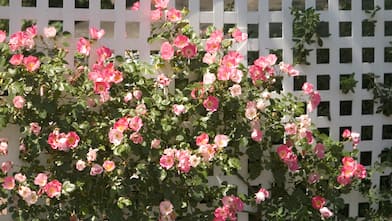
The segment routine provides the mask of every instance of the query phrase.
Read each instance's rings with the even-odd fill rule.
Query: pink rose
[[[120,145],[123,139],[123,132],[118,129],[111,128],[108,135],[109,137],[109,139],[110,143],[114,144],[116,146]]]
[[[26,177],[25,175],[21,173],[18,173],[14,175],[15,180],[20,183],[21,183],[25,182],[27,178]]]
[[[58,197],[61,195],[62,185],[59,181],[55,179],[45,185],[43,189],[44,189],[45,193],[47,194],[49,198]]]
[[[85,169],[86,165],[86,163],[82,160],[78,160],[76,163],[76,169],[79,171],[83,171]]]
[[[214,52],[213,54],[209,53],[205,53],[205,54],[203,58],[203,63],[210,64],[214,63],[216,58],[216,54]]]
[[[314,148],[314,151],[316,155],[319,159],[323,159],[325,155],[324,152],[325,152],[325,148],[323,144],[319,143],[317,143]]]
[[[94,149],[90,148],[88,153],[87,154],[87,160],[88,162],[92,162],[96,160],[97,156],[97,153],[99,149],[94,148],[96,149]]]
[[[135,117],[130,118],[129,123],[129,128],[134,131],[137,132],[141,129],[143,125],[143,121],[142,120],[139,116],[135,116]]]
[[[182,49],[183,48],[189,44],[189,38],[186,36],[181,34],[177,36],[175,37],[177,38],[175,38],[173,43],[175,47]]]
[[[159,207],[160,209],[160,214],[163,216],[167,216],[173,212],[173,206],[171,202],[167,200],[161,202]]]
[[[351,131],[349,129],[345,129],[342,134],[342,137],[347,139],[348,138],[352,137],[351,136]]]
[[[162,17],[162,10],[158,8],[159,9],[151,10],[150,14],[150,18],[152,22],[157,21]]]
[[[92,39],[97,40],[101,39],[104,35],[105,34],[105,30],[103,29],[98,30],[97,28],[93,27],[89,29],[89,32]]]
[[[140,3],[141,2],[138,1],[134,2],[131,8],[132,11],[138,11],[140,8]]]
[[[248,35],[247,34],[242,32],[237,28],[235,28],[232,33],[232,37],[238,42],[240,42],[245,41],[248,37]]]
[[[20,109],[22,109],[26,102],[26,100],[21,96],[15,96],[13,100],[13,104],[15,108]]]
[[[140,100],[142,97],[142,91],[140,90],[134,90],[133,92],[133,96],[138,100]]]
[[[110,160],[106,160],[105,162],[104,160],[103,167],[104,168],[106,172],[110,172],[114,170],[115,168],[115,164],[114,162]]]
[[[317,209],[317,210],[321,209],[324,205],[326,203],[325,198],[324,198],[320,196],[316,196],[312,198],[312,204],[313,208]]]
[[[13,162],[11,161],[6,161],[1,164],[1,169],[4,174],[7,174],[13,167]]]
[[[323,207],[319,209],[319,211],[322,217],[325,218],[329,218],[333,216],[333,214],[327,207]]]
[[[22,64],[24,56],[23,54],[15,54],[10,58],[9,62],[11,62],[9,63],[16,66]]]
[[[52,38],[56,36],[57,31],[55,27],[49,26],[51,27],[45,27],[44,30],[44,36],[47,38]]]
[[[151,148],[156,149],[158,149],[160,147],[160,143],[161,143],[160,139],[153,139],[151,142]]]
[[[129,138],[134,144],[139,144],[143,143],[143,139],[144,140],[142,135],[140,133],[136,132],[135,132],[131,134]]]
[[[203,102],[203,105],[207,111],[212,112],[214,112],[218,110],[219,104],[219,99],[217,97],[213,96],[208,96],[207,99],[206,98]]]
[[[182,18],[181,11],[178,10],[174,8],[172,8],[167,11],[167,19],[171,22],[177,22],[181,20]]]
[[[169,2],[169,0],[153,0],[153,3],[156,8],[163,9],[167,8],[167,6]]]
[[[308,82],[305,82],[302,87],[303,92],[308,95],[312,94],[314,92],[314,88],[312,84]]]
[[[162,59],[163,59],[168,61],[172,59],[174,55],[174,49],[169,42],[164,42],[161,46],[160,52]]]
[[[77,49],[78,53],[85,55],[85,56],[89,56],[91,48],[91,46],[90,41],[82,37],[81,37],[77,43]]]
[[[41,129],[40,125],[36,122],[32,122],[31,124],[30,122],[30,133],[32,133],[36,135],[37,136],[38,136],[41,130]]]
[[[160,165],[162,168],[169,169],[173,167],[174,163],[174,156],[166,155],[162,155],[160,159]]]
[[[238,84],[234,84],[233,86],[229,88],[230,93],[232,97],[236,97],[241,95],[242,93],[242,89],[240,85]]]
[[[178,116],[182,114],[183,113],[185,113],[186,109],[184,105],[180,104],[181,105],[175,104],[174,104],[172,108],[173,113]]]
[[[255,198],[256,204],[260,204],[261,202],[266,201],[264,200],[270,197],[270,195],[269,191],[263,188],[260,188],[258,192],[255,194]]]
[[[184,57],[189,59],[195,57],[197,53],[197,48],[195,44],[188,44],[188,45],[182,48],[181,52]]]
[[[312,173],[308,175],[308,180],[307,180],[309,184],[313,184],[318,182],[320,178],[320,175],[317,173]]]
[[[90,173],[91,176],[95,176],[101,174],[103,171],[103,167],[98,164],[94,164],[91,168]]]
[[[34,180],[34,184],[41,187],[44,187],[47,183],[48,176],[44,173],[41,173],[37,174],[37,175]]]
[[[0,30],[0,43],[3,43],[6,39],[6,32],[2,30]]]
[[[156,81],[161,88],[166,87],[170,85],[171,79],[167,77],[167,76],[163,74],[159,74],[157,77]]]
[[[38,57],[37,57],[30,55],[30,56],[23,58],[23,63],[25,67],[28,70],[26,71],[32,72],[36,71],[40,66],[40,62]]]
[[[200,134],[200,135],[196,137],[196,145],[199,146],[200,146],[208,144],[209,141],[209,137],[207,133],[204,133]]]
[[[261,130],[257,128],[253,128],[251,135],[251,137],[254,141],[258,142],[262,142],[261,141],[263,137],[263,134]]]
[[[10,176],[8,176],[4,178],[3,181],[3,185],[2,183],[3,188],[7,190],[11,190],[14,189],[15,185],[15,181],[14,177]]]
[[[123,98],[124,102],[126,102],[126,103],[130,101],[131,101],[133,97],[132,95],[133,94],[129,92],[124,96],[124,100]]]
[[[211,84],[215,82],[216,78],[215,74],[208,72],[204,74],[203,79],[203,84]]]
[[[8,153],[8,140],[4,138],[0,138],[0,155],[7,155]]]
[[[219,134],[217,135],[216,135],[214,139],[214,143],[216,144],[218,148],[222,148],[227,146],[230,139],[229,138],[227,135]]]

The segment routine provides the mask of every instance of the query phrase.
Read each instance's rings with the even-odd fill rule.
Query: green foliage
[[[349,93],[351,91],[353,93],[355,93],[354,87],[355,88],[358,81],[355,80],[355,73],[351,73],[353,74],[341,76],[340,83],[340,90],[345,94]]]

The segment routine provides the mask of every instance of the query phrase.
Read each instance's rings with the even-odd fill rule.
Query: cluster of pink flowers
[[[264,188],[260,188],[258,192],[256,193],[255,194],[255,198],[256,204],[260,204],[260,203],[265,201],[268,198],[270,198],[270,192]]]
[[[177,22],[181,20],[182,18],[182,12],[174,8],[167,10],[167,5],[168,7],[169,0],[153,0],[152,2],[154,5],[155,9],[151,11],[150,18],[152,22],[157,21],[161,19],[164,12],[165,12],[166,16],[166,20],[172,22]]]
[[[164,150],[163,154],[160,159],[160,163],[161,167],[166,169],[170,169],[174,166],[175,162],[179,171],[184,173],[188,173],[192,167],[194,168],[198,166],[201,160],[199,159],[201,158],[196,155],[192,154],[189,150],[179,150],[171,148],[168,148]]]
[[[254,64],[249,66],[249,73],[250,77],[252,80],[253,84],[255,84],[259,81],[265,81],[269,78],[275,75],[275,70],[273,66],[276,63],[277,59],[276,55],[272,54],[270,54],[266,56],[261,56],[257,59],[254,62]]]
[[[212,144],[209,143],[209,135],[205,133],[201,133],[200,135],[196,137],[196,144],[199,148],[198,151],[204,161],[207,162],[211,161],[214,158],[215,154],[228,145],[229,140],[230,140],[228,136],[220,134],[216,135],[214,139],[214,143]]]
[[[157,221],[174,221],[176,217],[175,210],[174,212],[174,207],[170,201],[166,200],[164,201],[162,201],[159,206],[160,214],[159,220]]]
[[[121,144],[122,141],[124,137],[124,132],[129,129],[132,131],[132,132],[129,138],[133,143],[138,144],[142,143],[143,141],[143,137],[139,132],[143,125],[143,121],[141,117],[137,116],[133,116],[135,117],[123,117],[116,121],[113,126],[110,130],[108,135],[109,137],[109,141],[116,146],[120,144]]]
[[[106,172],[110,172],[114,170],[116,167],[115,162],[111,160],[105,160],[101,167],[101,165],[93,162],[96,161],[98,149],[95,148],[95,149],[90,148],[89,151],[86,156],[88,164],[91,165],[90,171],[90,175],[93,176],[99,175],[100,174],[105,170]],[[87,164],[86,162],[82,160],[78,160],[75,165],[77,170],[79,171],[83,171],[86,168]]]
[[[311,124],[311,120],[308,115],[300,115],[302,116],[296,118],[297,122],[292,122],[286,123],[284,124],[285,134],[291,136],[298,136],[299,140],[304,138],[306,139],[308,144],[311,144],[313,141],[313,134],[311,130],[310,129]]]
[[[355,149],[359,143],[360,141],[360,134],[356,132],[351,132],[350,130],[346,129],[345,129],[342,134],[342,137],[345,139],[347,139],[353,142],[353,148]]]
[[[160,52],[161,58],[168,61],[172,59],[174,57],[175,51],[176,49],[178,52],[178,54],[180,54],[184,57],[190,59],[196,56],[197,54],[197,48],[196,44],[192,43],[188,37],[184,35],[181,34],[176,36],[173,42],[173,45],[168,42],[164,42],[161,46]]]
[[[10,36],[9,42],[9,46],[12,52],[23,48],[28,50],[32,49],[35,45],[34,37],[37,35],[37,26],[35,25],[32,26],[27,28],[26,31],[20,31],[15,33]]]
[[[206,53],[203,58],[203,62],[207,64],[211,64],[215,62],[216,57],[217,53],[221,47],[221,43],[223,40],[223,32],[220,30],[215,30],[209,37],[206,41],[205,48]]]
[[[235,40],[236,42],[240,42],[239,43],[244,41],[248,39],[248,37],[247,33],[240,32],[242,31],[238,28],[234,28],[232,31],[232,36]]]
[[[321,96],[320,96],[319,92],[314,90],[314,86],[310,83],[309,82],[305,82],[302,87],[303,92],[307,95],[309,95],[309,100],[307,104],[307,110],[308,112],[312,112],[316,109],[319,104],[321,100]]]
[[[298,158],[296,154],[292,151],[292,147],[288,147],[286,144],[282,144],[277,148],[277,152],[282,161],[287,165],[290,171],[295,171],[299,169]]]
[[[237,219],[237,212],[239,212],[243,211],[244,204],[243,204],[242,200],[238,197],[232,195],[230,196],[224,196],[221,201],[222,201],[223,206],[221,207],[216,208],[214,212],[214,221],[226,221],[227,219],[231,221],[236,221]]]
[[[324,206],[326,202],[325,198],[324,198],[320,196],[316,196],[312,198],[312,207],[320,212],[321,217],[324,218],[329,218],[333,216],[333,214],[328,208]]]
[[[299,75],[299,71],[295,69],[294,68],[291,64],[283,63],[285,62],[280,62],[279,65],[280,71],[284,73],[286,73],[290,76],[297,76]]]
[[[67,133],[60,133],[59,129],[55,129],[54,131],[49,134],[47,142],[51,147],[53,149],[63,151],[68,151],[77,147],[80,140],[80,139],[77,133],[72,131]]]
[[[23,63],[23,65],[28,72],[33,72],[39,69],[41,63],[38,57],[31,55],[30,55],[26,57],[25,58],[23,54],[15,54],[10,58],[9,63],[15,66],[22,65]]]
[[[341,173],[340,174],[337,178],[337,182],[342,185],[347,185],[351,183],[352,179],[352,177],[355,177],[359,179],[364,179],[367,175],[366,168],[351,157],[347,156],[342,158],[342,162],[343,166],[341,169]]]

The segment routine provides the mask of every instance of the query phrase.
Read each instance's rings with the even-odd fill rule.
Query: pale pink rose
[[[152,22],[160,20],[160,19],[162,16],[162,10],[158,8],[159,9],[151,10],[150,14],[150,18]]]
[[[37,175],[34,180],[34,184],[41,187],[45,186],[47,184],[48,176],[44,173],[41,173],[37,174]]]
[[[49,27],[45,27],[44,30],[44,36],[47,38],[52,38],[56,36],[57,31],[55,27],[51,26]]]
[[[279,156],[282,159],[280,160],[286,161],[290,156],[291,155],[293,154],[291,148],[290,149],[287,145],[283,144],[284,145],[280,145],[277,149],[277,152]]]
[[[161,140],[159,139],[154,138],[151,142],[151,148],[155,149],[159,149],[160,147]]]
[[[140,103],[142,104],[139,104],[135,107],[135,111],[138,116],[143,115],[145,115],[147,113],[147,109],[145,104],[144,103]]]
[[[174,156],[166,155],[162,155],[160,159],[160,165],[162,168],[169,169],[173,167],[174,163]]]
[[[41,129],[40,125],[36,122],[32,122],[31,124],[30,122],[30,133],[32,133],[36,135],[37,136],[38,136],[41,130]]]
[[[156,8],[163,9],[167,8],[167,6],[170,0],[153,0],[153,3]]]
[[[172,213],[174,208],[171,202],[167,200],[160,202],[160,207],[159,205],[161,215],[166,216],[167,216]]]
[[[76,169],[79,171],[83,171],[85,169],[86,165],[85,161],[81,160],[78,160],[76,163]]]
[[[98,164],[94,164],[91,168],[90,173],[91,176],[95,176],[101,174],[103,171],[103,167]]]
[[[202,155],[204,161],[207,162],[212,160],[215,155],[216,151],[216,145],[206,144],[207,145],[203,145],[199,146],[198,152]]]
[[[14,107],[18,109],[22,109],[26,102],[26,100],[21,96],[15,96],[13,100],[12,101],[14,105]]]
[[[252,101],[248,101],[247,104],[245,111],[245,117],[250,120],[253,120],[257,115],[256,102]]]
[[[172,108],[173,113],[178,116],[181,115],[181,114],[186,112],[186,109],[184,105],[180,104],[181,105],[175,104],[174,104]]]
[[[188,44],[188,45],[182,48],[181,51],[181,52],[184,57],[189,59],[195,57],[197,53],[197,48],[195,44]]]
[[[240,42],[245,41],[248,37],[247,33],[245,33],[241,32],[238,28],[235,28],[232,33],[232,37],[238,42]]]
[[[131,134],[129,138],[134,144],[139,144],[143,143],[143,139],[144,140],[142,135],[140,133],[136,132],[135,132]]]
[[[124,96],[124,100],[123,98],[124,102],[128,103],[127,102],[131,101],[133,97],[131,92],[129,92]]]
[[[97,28],[93,27],[89,29],[89,32],[92,39],[97,40],[101,39],[104,35],[105,34],[105,30],[103,29],[98,30]]]
[[[270,194],[269,191],[263,188],[260,188],[258,192],[255,194],[255,198],[256,204],[259,204],[264,201],[268,198],[270,198]]]
[[[295,135],[297,132],[297,127],[295,123],[287,123],[287,125],[286,123],[284,127],[285,129],[285,133],[288,135]]]
[[[167,61],[172,59],[174,55],[174,49],[170,43],[168,42],[164,42],[161,46],[160,52],[162,59],[167,60]]]
[[[99,149],[94,149],[90,148],[88,153],[87,154],[87,160],[88,162],[92,162],[96,160],[97,156],[97,153]]]
[[[233,86],[229,88],[230,93],[232,97],[236,97],[241,95],[242,93],[242,89],[240,85],[238,84],[234,84]]]
[[[6,32],[2,30],[0,30],[0,43],[3,43],[6,39]]]
[[[322,217],[325,218],[329,218],[333,216],[334,215],[327,207],[323,207],[319,209],[319,211]]]
[[[366,178],[367,174],[366,168],[361,164],[359,162],[356,167],[356,169],[354,173],[354,174],[357,178],[362,179]]]
[[[233,71],[233,68],[227,66],[223,66],[223,65],[219,67],[218,70],[217,76],[218,80],[222,81],[226,81],[230,79],[230,76]]]
[[[297,76],[299,75],[299,71],[293,68],[293,66],[289,64],[283,63],[285,62],[280,62],[279,65],[281,71],[286,73],[290,76]]]
[[[18,189],[18,194],[23,198],[27,198],[31,193],[31,189],[29,187],[25,186],[20,186]]]
[[[230,73],[230,80],[234,82],[235,83],[239,84],[242,81],[243,73],[241,70],[236,69]]]
[[[112,52],[111,49],[108,48],[104,46],[101,47],[96,50],[97,58],[98,56],[97,61],[97,63],[101,64],[105,62],[106,60],[112,56]]]
[[[261,141],[263,137],[263,134],[261,130],[257,128],[253,128],[251,135],[251,137],[254,141],[258,142],[262,142]]]
[[[309,95],[313,93],[314,92],[314,88],[312,84],[308,82],[305,82],[302,87],[302,89],[304,93]]]
[[[181,49],[188,45],[189,43],[190,42],[188,37],[184,35],[181,34],[177,36],[176,37],[173,42],[174,46]]]
[[[319,104],[321,100],[320,94],[316,91],[310,95],[310,100],[307,104],[307,110],[308,112],[312,112],[316,109]]]
[[[258,99],[256,103],[256,106],[258,110],[263,111],[267,108],[266,107],[270,106],[270,101],[268,100],[262,99]]]
[[[6,161],[1,164],[1,169],[4,174],[7,174],[13,167],[13,162],[11,161]]]
[[[353,142],[354,150],[356,147],[356,146],[360,141],[360,134],[356,132],[351,132],[351,138]]]
[[[58,197],[61,195],[62,185],[59,181],[55,179],[46,184],[43,189],[49,198]]]
[[[134,2],[131,8],[132,11],[138,11],[140,8],[140,3],[141,2],[138,1]]]
[[[201,160],[200,157],[199,157],[195,155],[191,155],[189,159],[189,164],[190,162],[191,167],[195,168],[196,167],[199,165]]]
[[[91,48],[91,46],[90,41],[82,37],[81,37],[77,43],[77,51],[81,54],[88,56],[89,56]]]
[[[27,57],[23,58],[23,63],[25,67],[28,70],[26,71],[32,72],[36,71],[40,66],[40,62],[38,57],[30,55]]]
[[[308,180],[306,181],[310,184],[313,184],[318,182],[320,178],[320,175],[317,173],[312,173],[308,175]]]
[[[130,118],[129,123],[129,128],[134,131],[137,132],[141,129],[143,125],[143,121],[142,120],[139,116],[135,116],[135,117]]]
[[[218,148],[222,148],[227,146],[230,139],[229,138],[227,135],[219,134],[217,135],[216,135],[214,139],[214,143],[216,144]]]
[[[8,176],[4,178],[3,181],[3,185],[2,183],[3,188],[7,190],[11,190],[14,189],[15,185],[15,181],[14,177],[10,176]]]
[[[172,8],[167,11],[167,19],[171,22],[177,22],[181,20],[182,18],[181,11],[178,10],[174,8]]]
[[[26,29],[26,34],[27,34],[29,38],[33,38],[37,35],[38,31],[37,25],[33,25],[29,27]]]
[[[116,166],[115,167],[115,162],[114,162],[110,160],[106,160],[105,162],[104,160],[103,167],[104,168],[106,172],[110,172],[114,170]]]
[[[204,74],[203,77],[203,84],[211,84],[215,82],[216,78],[215,74],[208,72]]]
[[[123,139],[123,132],[121,132],[121,131],[117,129],[111,128],[109,132],[109,139],[110,143],[114,144],[115,146],[120,145]]]
[[[140,100],[142,97],[142,91],[140,90],[134,90],[133,92],[133,96],[138,100]]]
[[[26,147],[24,143],[21,143],[19,146],[19,151],[21,152],[25,152],[26,151]]]
[[[206,98],[203,102],[203,105],[207,111],[212,112],[214,112],[218,110],[219,104],[219,99],[217,97],[213,96],[208,96],[207,99]]]
[[[323,159],[325,156],[325,148],[323,144],[319,143],[317,143],[314,148],[314,151],[316,155],[319,159]]]
[[[22,183],[26,181],[26,176],[25,175],[21,173],[18,173],[14,175],[15,180],[20,183]]]
[[[10,58],[9,62],[11,62],[9,63],[16,66],[22,64],[24,56],[23,54],[15,54]]]
[[[30,194],[23,198],[25,201],[29,206],[36,203],[38,200],[38,195],[35,191],[31,191]]]
[[[166,87],[170,85],[171,79],[167,77],[167,76],[163,74],[159,74],[157,77],[156,81],[161,88]]]
[[[190,160],[190,155],[189,151],[185,150],[178,150],[176,153],[176,157],[178,161],[178,165],[177,166],[180,171],[184,173],[188,173],[189,172],[191,167]]]
[[[8,153],[8,140],[4,138],[0,138],[0,155],[7,155]]]
[[[216,53],[211,53],[213,54],[209,53],[205,53],[205,55],[203,57],[203,63],[210,64],[214,63],[216,59]]]

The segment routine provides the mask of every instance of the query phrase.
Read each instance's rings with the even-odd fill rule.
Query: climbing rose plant
[[[20,129],[19,162],[5,161],[1,166],[1,209],[17,220],[213,220],[217,221],[236,220],[238,213],[245,212],[252,214],[255,220],[318,220],[333,217],[345,206],[340,196],[354,188],[367,176],[365,168],[355,160],[359,134],[348,130],[343,135],[346,143],[352,142],[353,146],[349,148],[318,133],[307,114],[315,110],[321,99],[319,94],[310,83],[305,83],[300,98],[281,90],[282,79],[300,74],[292,65],[282,62],[278,63],[275,54],[261,56],[251,64],[245,66],[244,56],[234,49],[247,40],[247,35],[235,27],[227,33],[210,26],[201,36],[194,32],[185,17],[187,10],[167,9],[168,1],[156,0],[151,17],[153,21],[150,40],[161,44],[159,53],[153,55],[150,64],[140,61],[137,54],[129,50],[124,57],[112,54],[110,47],[99,44],[106,31],[90,28],[90,36],[77,39],[77,54],[70,55],[66,44],[69,40],[66,33],[57,33],[53,27],[44,27],[42,37],[36,25],[6,37],[5,31],[0,31],[0,72],[2,93],[0,111],[0,125],[4,128],[8,125],[17,125]],[[236,185],[225,180],[226,175],[236,177],[239,183],[248,187],[248,192],[238,192]],[[6,159],[8,152],[8,138],[1,138],[0,143],[1,158]],[[253,185],[260,176],[264,185]],[[213,170],[223,175],[219,178],[212,175]],[[68,58],[74,58],[74,65],[67,64]],[[247,161],[248,171],[244,171],[243,163]]]

